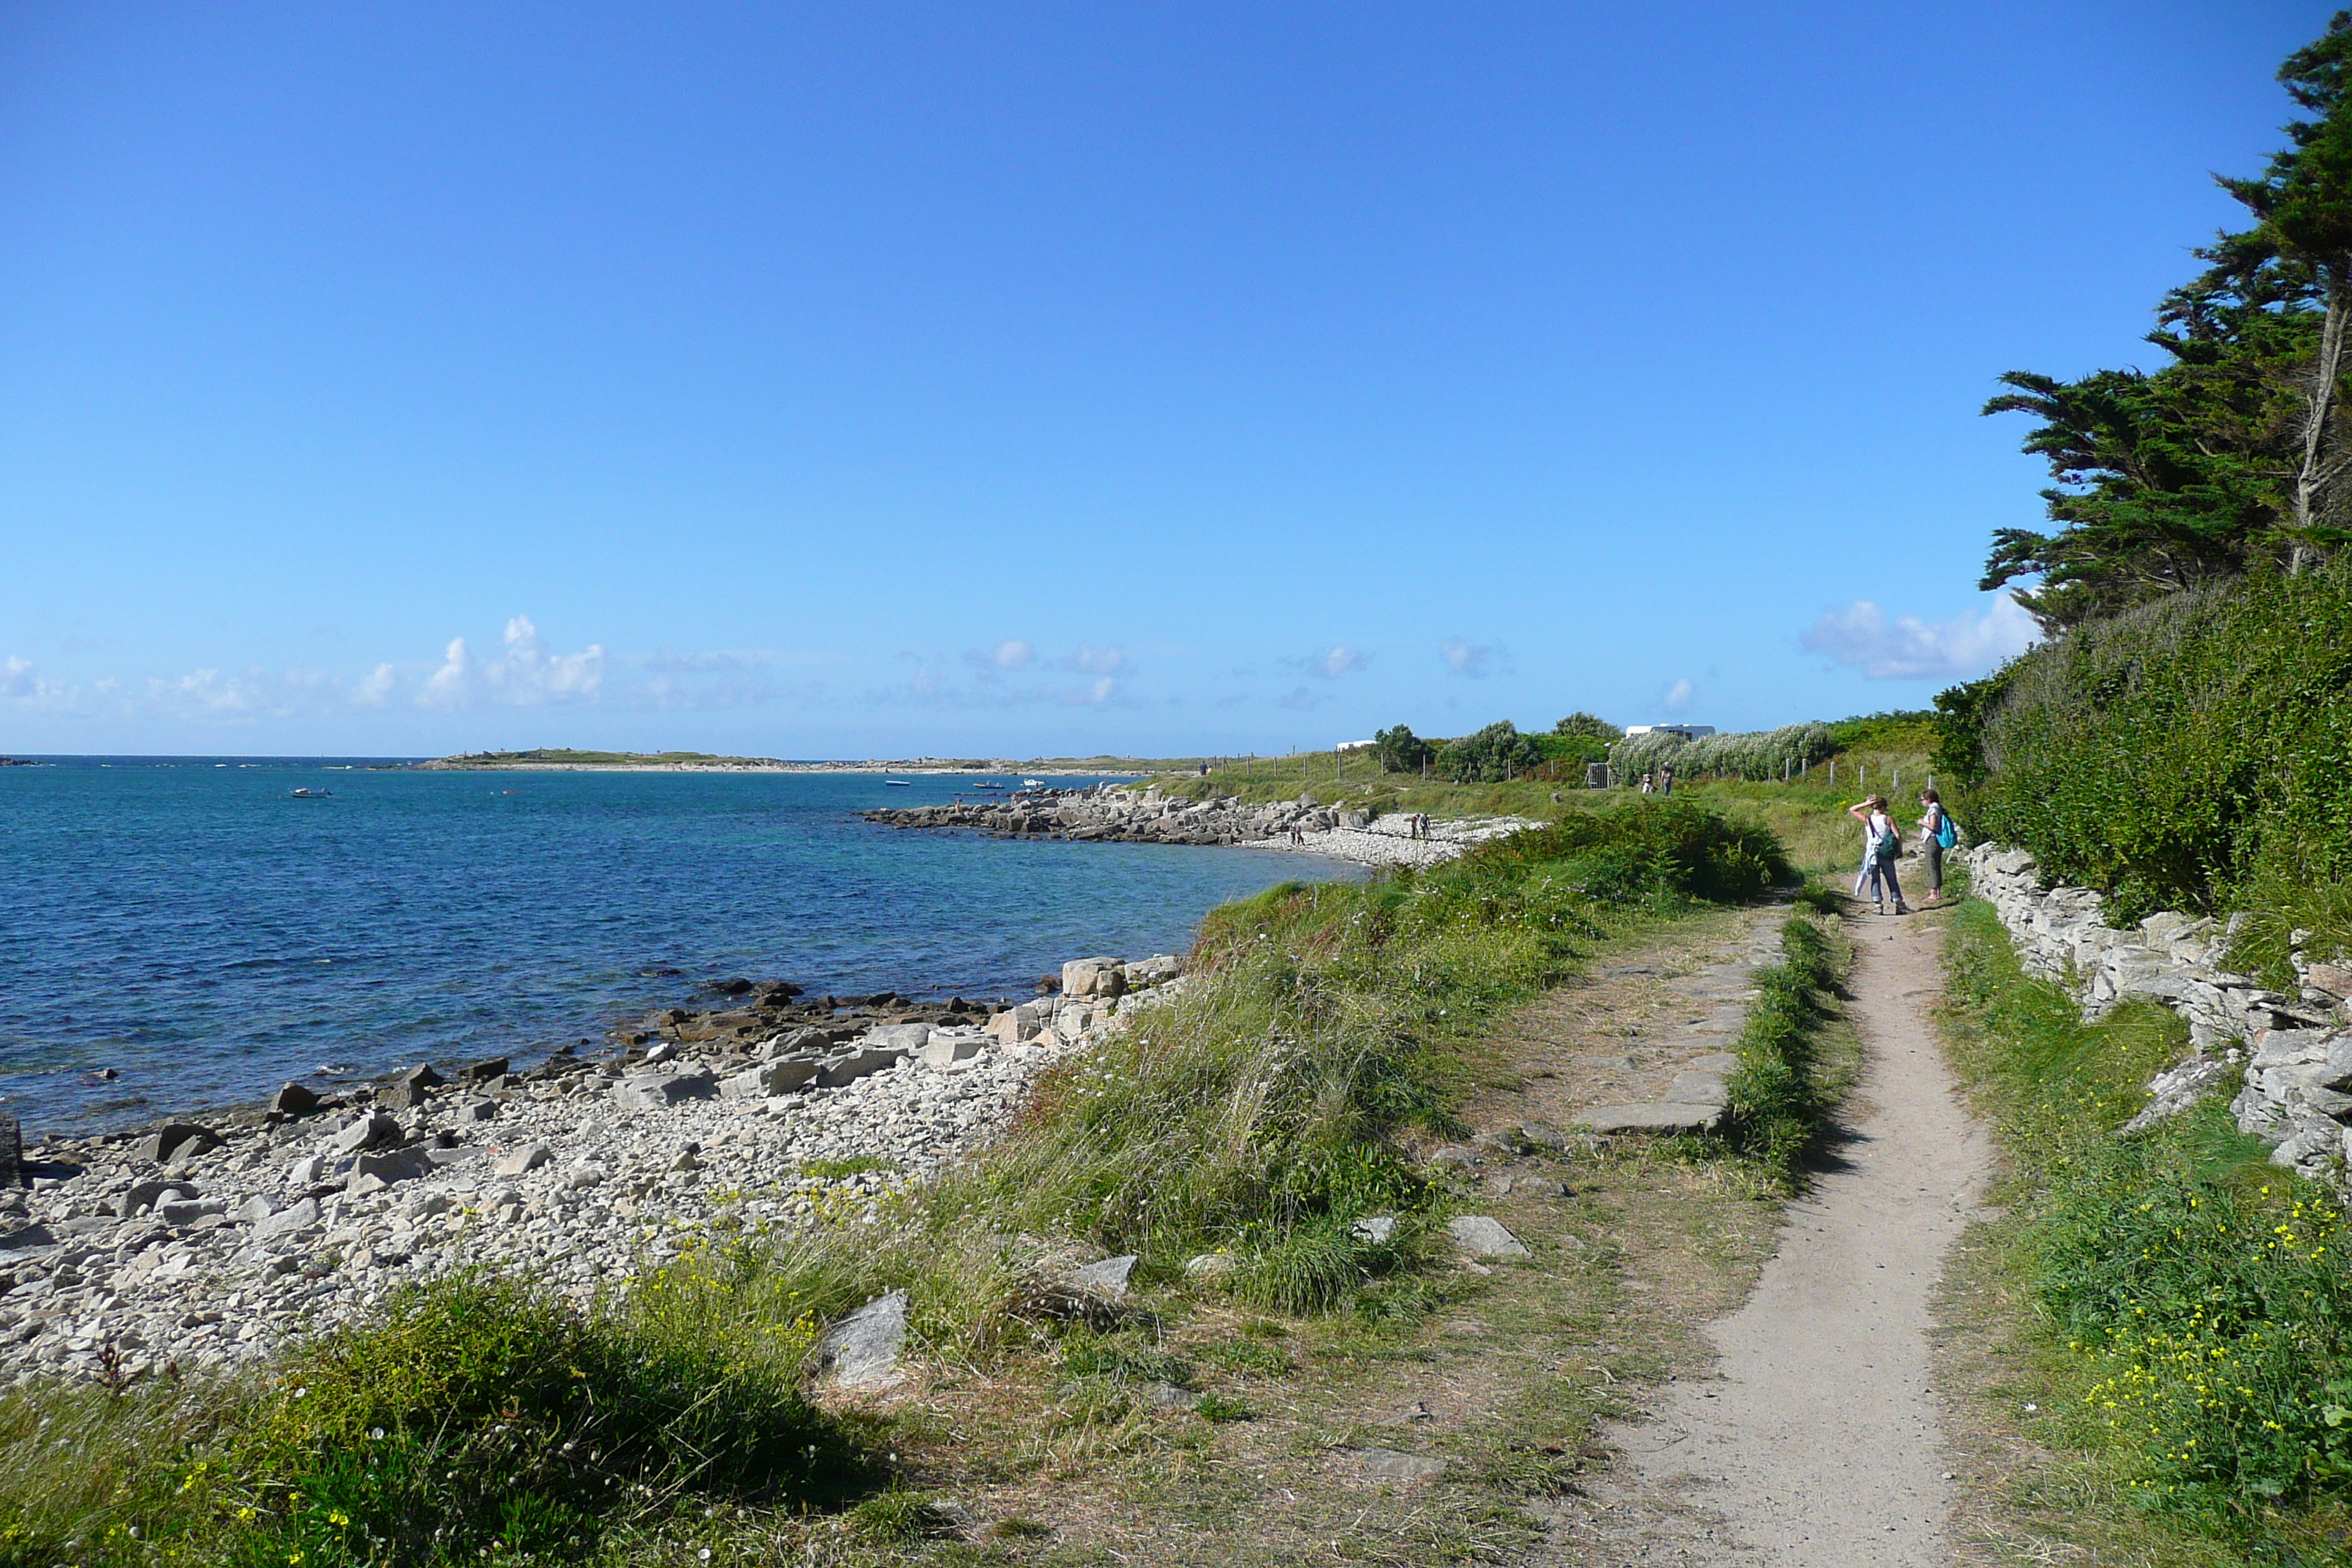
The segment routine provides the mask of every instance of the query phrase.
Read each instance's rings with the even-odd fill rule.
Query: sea
[[[1207,910],[1286,880],[1360,877],[1345,863],[1240,848],[996,839],[971,833],[899,830],[861,821],[860,810],[987,797],[974,786],[1015,776],[912,774],[898,788],[877,774],[418,771],[380,759],[58,757],[0,770],[0,1112],[20,1118],[26,1136],[101,1131],[262,1098],[290,1079],[318,1086],[415,1064],[509,1056],[520,1064],[660,1007],[709,999],[703,983],[720,977],[787,980],[814,994],[1022,998],[1070,957],[1181,952]]]

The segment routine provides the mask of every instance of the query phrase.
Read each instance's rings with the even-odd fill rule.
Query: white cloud
[[[442,664],[426,679],[415,700],[419,706],[446,710],[575,702],[595,699],[605,677],[606,654],[601,644],[593,644],[578,654],[551,654],[527,615],[512,616],[504,630],[504,653],[489,660],[475,661],[463,637],[454,637],[446,647]]]
[[[1686,678],[1677,679],[1662,693],[1660,700],[1668,711],[1679,711],[1687,708],[1694,698],[1695,689],[1691,680]]]
[[[389,701],[396,679],[395,667],[389,662],[382,662],[375,667],[374,670],[353,689],[352,695],[354,703],[365,707],[381,708]]]
[[[1071,667],[1082,672],[1105,676],[1114,675],[1126,666],[1126,658],[1123,648],[1115,646],[1104,648],[1083,647],[1072,657]]]
[[[1477,679],[1500,670],[1507,673],[1509,660],[1507,650],[1500,645],[1476,645],[1459,637],[1450,637],[1441,643],[1438,649],[1441,659],[1451,672],[1467,679]]]
[[[0,693],[11,698],[25,698],[32,695],[38,686],[33,661],[18,656],[10,656],[0,668]]]
[[[1300,658],[1284,658],[1283,664],[1324,679],[1336,679],[1362,668],[1368,662],[1369,655],[1344,646],[1335,646],[1327,651]]]
[[[1015,671],[1028,668],[1035,662],[1036,653],[1032,644],[1023,639],[1007,639],[989,648],[969,650],[962,657],[964,663],[988,671]]]
[[[1859,598],[1844,608],[1824,613],[1800,640],[1806,648],[1824,655],[1836,664],[1858,668],[1870,679],[1896,679],[1966,680],[1982,675],[2004,660],[2024,651],[2040,635],[2031,615],[2010,595],[2003,595],[1979,615],[1965,614],[1935,625],[1906,616],[1890,622],[1874,602]]]

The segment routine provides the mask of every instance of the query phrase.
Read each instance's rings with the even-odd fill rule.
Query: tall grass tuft
[[[1727,1081],[1730,1141],[1781,1185],[1794,1181],[1802,1161],[1828,1129],[1835,1092],[1820,1069],[1817,1033],[1827,1016],[1825,1001],[1839,984],[1839,959],[1831,937],[1813,920],[1801,915],[1787,920],[1781,932],[1782,963],[1758,970],[1753,978],[1758,992],[1735,1047],[1739,1065]]]

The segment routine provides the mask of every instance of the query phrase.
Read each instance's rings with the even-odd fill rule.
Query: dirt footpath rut
[[[1806,1196],[1789,1206],[1778,1248],[1746,1304],[1707,1330],[1721,1355],[1714,1378],[1677,1383],[1647,1420],[1610,1429],[1626,1461],[1604,1486],[1619,1539],[1609,1542],[1619,1563],[1717,1563],[1747,1568],[1906,1568],[1952,1563],[1938,1395],[1930,1377],[1930,1301],[1948,1250],[1974,1211],[1991,1159],[1986,1135],[1963,1110],[1934,1037],[1928,1010],[1939,987],[1940,918],[1864,916],[1850,926],[1856,948],[1852,1009],[1864,1049],[1864,1076],[1828,1165]]]

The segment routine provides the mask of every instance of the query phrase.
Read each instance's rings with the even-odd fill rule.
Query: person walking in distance
[[[1893,895],[1895,915],[1908,914],[1896,875],[1895,863],[1903,849],[1899,833],[1893,823],[1885,796],[1874,795],[1848,808],[1848,815],[1864,825],[1865,833],[1864,862],[1854,888],[1857,900],[1867,884],[1879,913],[1885,913],[1887,895]]]
[[[1675,769],[1670,763],[1662,767],[1660,773],[1661,795],[1671,796],[1675,780]]]
[[[1922,847],[1928,881],[1927,904],[1939,906],[1943,855],[1956,841],[1956,834],[1934,788],[1922,790],[1919,797],[1924,812],[1919,823],[1922,835]]]

